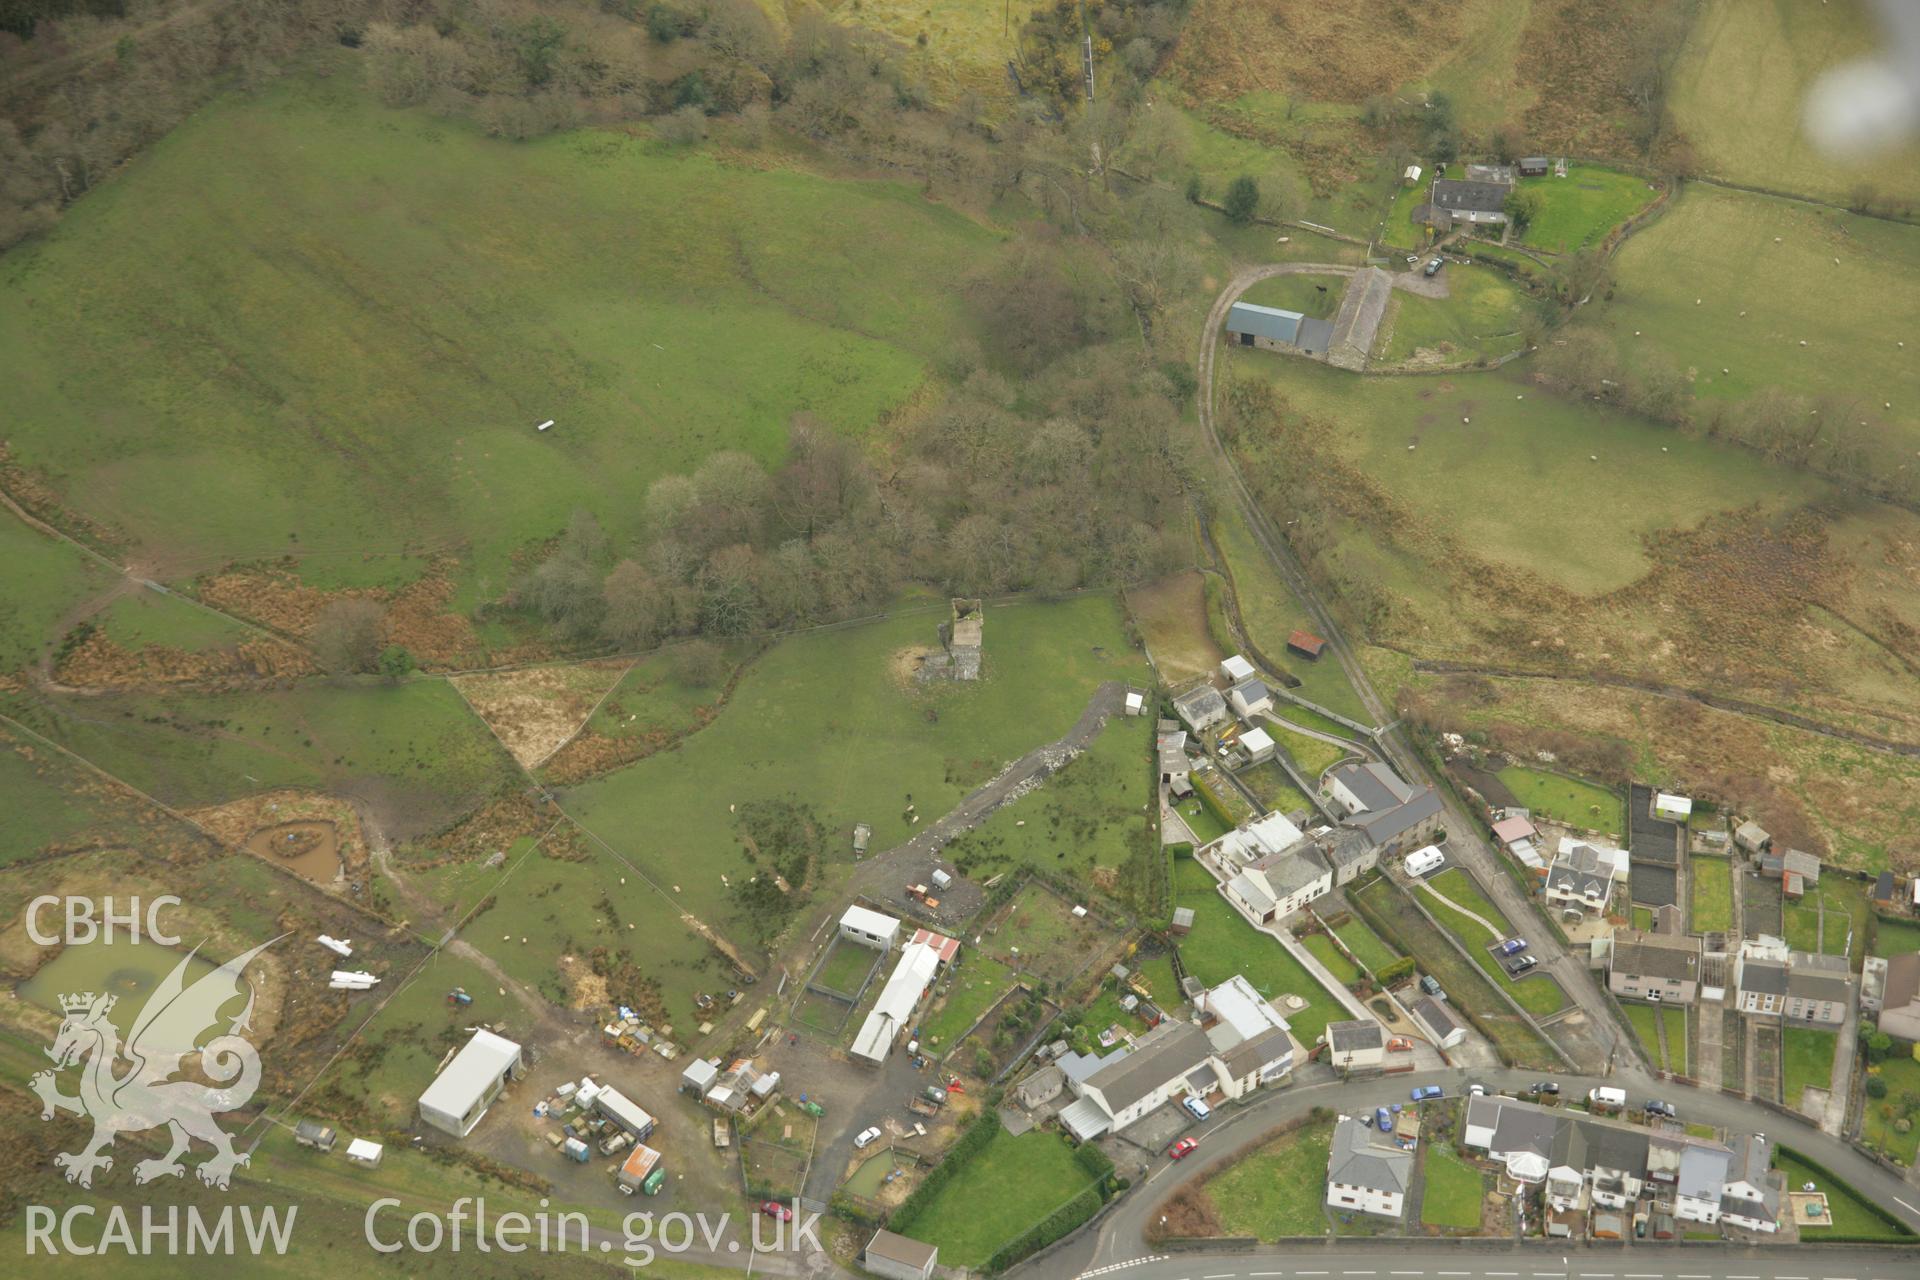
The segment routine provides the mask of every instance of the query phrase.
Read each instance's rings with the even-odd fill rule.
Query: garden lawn
[[[1869,1144],[1894,1156],[1911,1167],[1920,1156],[1920,1125],[1914,1125],[1904,1133],[1897,1131],[1894,1124],[1906,1099],[1920,1100],[1920,1063],[1896,1045],[1894,1054],[1874,1068],[1888,1086],[1887,1096],[1879,1099],[1868,1097],[1865,1101],[1863,1117],[1863,1136]]]
[[[998,1248],[1038,1223],[1091,1184],[1089,1174],[1074,1160],[1072,1150],[1060,1133],[1036,1128],[1016,1137],[1001,1131],[988,1146],[960,1169],[913,1225],[913,1238],[936,1246],[947,1265],[979,1268]]]
[[[1255,929],[1219,893],[1209,872],[1190,858],[1174,860],[1175,906],[1193,907],[1196,918],[1191,932],[1178,940],[1181,959],[1188,973],[1212,988],[1237,974],[1244,975],[1261,995],[1269,999],[1285,994],[1297,995],[1308,1002],[1300,1011],[1281,1008],[1298,1042],[1313,1046],[1327,1023],[1345,1017],[1340,1005],[1274,938]]]
[[[1333,931],[1356,958],[1370,970],[1376,973],[1400,958],[1358,915],[1353,915]]]
[[[1570,252],[1599,244],[1610,231],[1656,199],[1657,194],[1644,179],[1620,171],[1573,163],[1566,178],[1550,176],[1517,180],[1519,189],[1537,191],[1544,202],[1540,213],[1527,227],[1521,241],[1525,245],[1554,252]]]
[[[1208,844],[1228,832],[1230,828],[1219,820],[1196,794],[1181,801],[1174,807],[1193,834],[1196,847]]]
[[[812,979],[814,984],[852,997],[877,961],[884,960],[886,954],[842,936],[835,939],[832,951]]]
[[[1341,747],[1279,726],[1272,720],[1262,725],[1273,737],[1278,745],[1285,749],[1304,775],[1316,782],[1326,770],[1351,753]]]
[[[1295,784],[1277,761],[1271,760],[1241,770],[1237,776],[1270,810],[1286,814],[1310,809],[1311,803]]]
[[[927,644],[939,612],[914,613],[854,628],[785,639],[742,676],[723,712],[672,750],[658,753],[562,794],[562,806],[707,922],[747,923],[722,877],[739,882],[750,874],[732,806],[789,797],[811,808],[829,858],[851,858],[849,834],[857,821],[872,825],[871,849],[888,849],[912,835],[909,796],[923,822],[936,818],[1022,753],[1069,730],[1101,680],[1144,680],[1145,664],[1127,644],[1113,598],[1092,594],[1062,602],[990,608],[984,678],[977,682],[906,683],[895,677],[894,658],[906,647]],[[1139,723],[1117,718],[1094,750],[1020,805],[1045,812],[1049,796],[1079,768],[1092,779],[1116,744],[1146,747]],[[1112,784],[1140,795],[1149,778],[1144,754]],[[1103,841],[1075,855],[1087,859],[1114,846]]]
[[[1837,1033],[1800,1027],[1782,1027],[1783,1100],[1790,1109],[1800,1106],[1802,1090],[1808,1086],[1825,1090],[1830,1087],[1836,1047]]]
[[[1108,1028],[1116,1025],[1136,1035],[1144,1034],[1149,1028],[1138,1014],[1126,1010],[1121,1006],[1119,993],[1112,988],[1103,988],[1097,998],[1080,1013],[1080,1019],[1072,1037],[1078,1049],[1096,1054],[1106,1052],[1099,1044],[1099,1035]]]
[[[1849,1236],[1888,1239],[1910,1239],[1913,1233],[1898,1225],[1889,1223],[1870,1207],[1870,1203],[1853,1187],[1807,1165],[1790,1150],[1777,1149],[1773,1166],[1782,1173],[1787,1187],[1796,1189],[1809,1182],[1826,1195],[1834,1233]],[[1808,1230],[1802,1238],[1808,1244],[1818,1244],[1821,1232]]]
[[[8,387],[8,447],[20,465],[55,477],[61,501],[150,548],[200,563],[297,551],[394,552],[421,545],[465,547],[458,605],[504,590],[517,552],[557,533],[575,508],[595,512],[619,546],[640,531],[647,483],[726,447],[777,461],[797,411],[860,436],[923,383],[931,360],[971,328],[957,291],[926,289],[927,279],[958,280],[994,260],[997,234],[904,183],[823,179],[789,165],[728,164],[706,151],[666,148],[640,131],[580,130],[514,143],[427,111],[385,109],[362,87],[358,61],[343,52],[321,77],[297,75],[217,99],[174,128],[46,235],[9,253],[0,267],[0,384]]]
[[[1491,267],[1454,263],[1443,269],[1450,296],[1435,299],[1396,289],[1387,324],[1388,338],[1378,358],[1389,363],[1417,359],[1426,362],[1451,364],[1496,357],[1518,350],[1522,344],[1520,329],[1525,316],[1540,306],[1504,273]]]
[[[1480,1222],[1485,1190],[1485,1179],[1481,1173],[1463,1160],[1444,1143],[1433,1143],[1425,1146],[1422,1220],[1425,1225],[1466,1230],[1477,1228]]]
[[[1332,1128],[1331,1122],[1311,1123],[1263,1144],[1203,1183],[1225,1233],[1270,1241],[1285,1237],[1326,1233],[1324,1208],[1326,1171]]]
[[[1324,933],[1315,933],[1303,939],[1303,944],[1328,970],[1334,977],[1344,983],[1349,984],[1359,981],[1362,975],[1358,966],[1339,951],[1331,940]]]
[[[1668,1069],[1683,1075],[1689,1074],[1689,1050],[1687,1013],[1683,1008],[1672,1006],[1662,1006],[1659,1012],[1665,1028],[1668,1050]]]
[[[1542,974],[1509,981],[1500,963],[1487,948],[1488,934],[1482,926],[1462,912],[1440,902],[1433,891],[1445,894],[1449,899],[1503,930],[1501,938],[1513,936],[1512,926],[1467,877],[1465,872],[1456,866],[1422,885],[1426,905],[1442,923],[1448,926],[1491,980],[1502,985],[1525,1010],[1539,1017],[1554,1013],[1566,1005],[1566,996],[1555,980]]]
[[[1498,777],[1514,795],[1518,805],[1551,820],[1617,837],[1624,831],[1622,799],[1618,793],[1608,788],[1547,771],[1521,766],[1510,765],[1498,771]]]
[[[1658,1023],[1661,1010],[1651,1005],[1640,1003],[1623,1003],[1621,1006],[1637,1039],[1645,1051],[1649,1060],[1656,1069],[1663,1069],[1666,1065],[1659,1041]]]
[[[1793,948],[1835,955],[1847,954],[1849,934],[1852,938],[1851,957],[1856,964],[1864,953],[1865,935],[1870,909],[1867,898],[1868,886],[1862,882],[1833,875],[1825,879],[1797,902],[1783,903],[1783,920],[1786,939]]]
[[[1520,1066],[1553,1069],[1561,1064],[1551,1048],[1497,996],[1478,967],[1467,963],[1384,875],[1357,893],[1349,889],[1349,901],[1363,904],[1380,919],[1382,937],[1392,939],[1415,959],[1421,971],[1438,978],[1454,1004],[1473,1013],[1488,1033]]]
[[[948,1055],[958,1046],[961,1036],[1015,984],[1015,973],[1005,965],[975,948],[963,951],[959,967],[947,988],[942,1006],[921,1022],[922,1034],[930,1049],[942,1056]]]
[[[1692,929],[1697,932],[1723,931],[1730,929],[1732,920],[1731,905],[1733,880],[1731,862],[1726,858],[1695,855],[1689,860],[1688,869],[1691,885]]]
[[[1873,954],[1887,958],[1920,950],[1920,924],[1892,917],[1876,915],[1874,919],[1875,939]]]

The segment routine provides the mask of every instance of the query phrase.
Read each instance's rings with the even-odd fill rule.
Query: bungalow
[[[1656,1003],[1693,1004],[1697,998],[1701,964],[1701,944],[1697,938],[1644,933],[1636,930],[1617,928],[1613,931],[1608,973],[1608,987],[1616,996]]]
[[[1920,1042],[1920,953],[1908,953],[1885,960],[1880,1005],[1877,1022],[1878,1029],[1890,1036],[1909,1042]]]
[[[1582,845],[1570,853],[1557,856],[1549,868],[1542,889],[1543,898],[1564,908],[1570,907],[1588,911],[1604,911],[1613,890],[1610,868],[1602,864],[1591,847]]]
[[[1193,732],[1197,734],[1228,720],[1230,715],[1226,702],[1218,690],[1209,684],[1201,683],[1174,697],[1172,703],[1176,715]]]
[[[1430,194],[1429,221],[1437,225],[1504,225],[1508,220],[1504,204],[1511,191],[1511,183],[1442,179],[1433,182]]]
[[[1329,1050],[1329,1064],[1337,1069],[1347,1070],[1377,1067],[1383,1063],[1385,1054],[1385,1030],[1378,1022],[1369,1019],[1329,1023],[1326,1028],[1326,1040]]]
[[[1280,351],[1297,351],[1311,355],[1324,355],[1331,344],[1332,326],[1328,320],[1305,316],[1299,312],[1235,301],[1230,308],[1225,327],[1229,336],[1237,340],[1240,346]]]
[[[1192,1023],[1168,1019],[1136,1040],[1131,1051],[1109,1057],[1096,1071],[1077,1082],[1067,1073],[1077,1100],[1060,1113],[1061,1122],[1075,1138],[1085,1142],[1108,1132],[1122,1130],[1173,1098],[1192,1092],[1188,1077],[1208,1062],[1212,1049],[1205,1032]]]
[[[1412,1180],[1413,1155],[1392,1140],[1349,1116],[1340,1116],[1332,1136],[1328,1160],[1326,1202],[1329,1206],[1397,1220],[1404,1216],[1406,1195]]]
[[[1303,630],[1294,630],[1289,635],[1287,646],[1290,651],[1309,660],[1317,660],[1324,650],[1326,642],[1323,638]]]
[[[1250,676],[1232,686],[1227,694],[1228,704],[1241,719],[1249,720],[1272,709],[1273,701],[1272,693],[1261,679],[1256,676]]]

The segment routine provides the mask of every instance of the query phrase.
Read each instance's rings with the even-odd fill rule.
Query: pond
[[[892,1152],[887,1151],[876,1154],[864,1161],[847,1180],[842,1189],[851,1194],[869,1200],[877,1200],[890,1175],[897,1167],[905,1172],[905,1166],[897,1163]]]
[[[55,1013],[61,1013],[60,998],[66,994],[105,993],[119,997],[109,1016],[124,1038],[149,996],[187,953],[150,942],[118,941],[69,946],[18,988],[19,997]],[[188,985],[216,969],[215,963],[196,955],[190,962],[183,979]],[[236,996],[231,1013],[241,1007]]]
[[[244,844],[250,852],[273,861],[315,884],[329,885],[339,877],[342,868],[335,825],[329,821],[295,821],[263,828],[254,832]]]

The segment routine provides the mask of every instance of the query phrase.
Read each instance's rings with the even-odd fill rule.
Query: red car
[[[761,1203],[759,1207],[760,1212],[781,1222],[786,1222],[791,1220],[793,1216],[792,1209],[775,1201],[770,1200]]]
[[[1413,1047],[1411,1040],[1403,1037],[1395,1037],[1387,1042],[1386,1049],[1390,1052],[1410,1052]]]
[[[1199,1144],[1197,1139],[1190,1137],[1183,1137],[1170,1147],[1167,1153],[1169,1157],[1174,1160],[1182,1159],[1196,1149]]]

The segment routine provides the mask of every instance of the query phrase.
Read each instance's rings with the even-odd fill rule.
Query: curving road
[[[1230,1162],[1238,1151],[1274,1127],[1299,1119],[1316,1107],[1354,1114],[1381,1104],[1406,1101],[1414,1085],[1437,1084],[1458,1095],[1469,1081],[1519,1094],[1541,1073],[1447,1070],[1410,1073],[1366,1082],[1331,1082],[1293,1086],[1191,1129],[1201,1148],[1178,1163],[1157,1156],[1126,1198],[1088,1235],[1042,1260],[1038,1274],[1080,1276],[1109,1269],[1144,1280],[1220,1280],[1226,1276],[1296,1275],[1355,1276],[1372,1273],[1380,1280],[1425,1276],[1440,1280],[1459,1275],[1545,1280],[1549,1276],[1591,1280],[1613,1269],[1612,1280],[1729,1280],[1755,1272],[1755,1267],[1732,1265],[1733,1258],[1772,1255],[1778,1266],[1756,1280],[1887,1280],[1919,1274],[1920,1249],[1850,1248],[1809,1244],[1748,1250],[1725,1244],[1706,1252],[1666,1243],[1633,1248],[1631,1266],[1585,1265],[1596,1256],[1616,1263],[1622,1256],[1607,1246],[1574,1245],[1564,1253],[1581,1255],[1582,1265],[1548,1272],[1546,1251],[1557,1261],[1563,1251],[1548,1243],[1512,1244],[1494,1240],[1422,1242],[1422,1256],[1393,1261],[1388,1254],[1410,1242],[1339,1240],[1322,1243],[1299,1241],[1248,1252],[1178,1252],[1158,1261],[1144,1234],[1172,1190]],[[1634,1101],[1655,1095],[1675,1102],[1681,1119],[1751,1132],[1755,1127],[1830,1169],[1920,1232],[1920,1195],[1848,1145],[1805,1124],[1714,1092],[1654,1081],[1637,1071],[1617,1071],[1611,1077],[1557,1075],[1568,1099],[1601,1084],[1625,1088]],[[1831,1259],[1822,1271],[1811,1260],[1817,1255]]]

